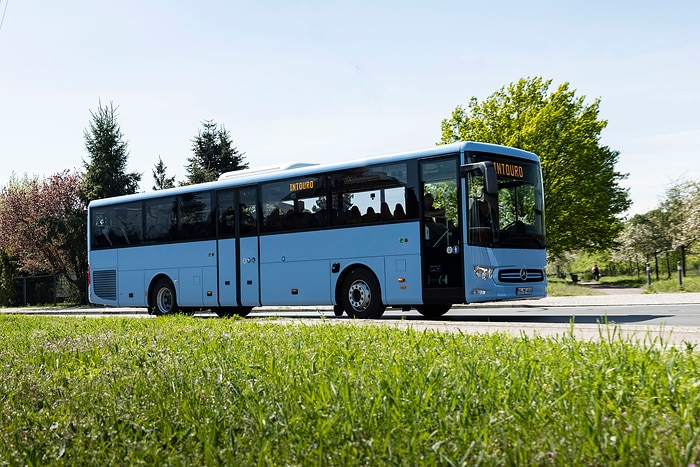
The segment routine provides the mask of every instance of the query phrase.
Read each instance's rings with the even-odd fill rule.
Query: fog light
[[[486,290],[480,289],[473,289],[472,294],[475,295],[484,295],[488,292]]]
[[[473,268],[476,276],[478,278],[485,280],[489,279],[493,277],[493,272],[494,272],[493,268],[484,267],[475,265]]]

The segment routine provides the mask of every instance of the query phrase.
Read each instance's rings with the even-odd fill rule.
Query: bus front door
[[[442,304],[463,303],[465,299],[463,269],[462,230],[460,219],[459,198],[458,155],[441,158],[420,161],[420,177],[422,202],[421,211],[421,227],[423,304]]]

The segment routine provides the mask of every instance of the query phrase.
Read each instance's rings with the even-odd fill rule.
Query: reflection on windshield
[[[468,240],[471,245],[501,248],[529,248],[540,249],[545,247],[542,186],[537,165],[520,161],[515,164],[511,162],[500,164],[505,167],[515,167],[519,169],[498,173],[498,193],[492,195],[485,192],[483,175],[478,171],[471,172],[467,177],[468,197],[468,225],[469,231]]]

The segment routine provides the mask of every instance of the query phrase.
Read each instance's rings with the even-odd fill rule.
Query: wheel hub
[[[171,311],[173,302],[173,298],[171,292],[166,288],[162,288],[164,289],[159,290],[156,298],[156,305],[159,309],[161,313],[166,314]]]
[[[369,306],[371,299],[371,288],[363,281],[356,281],[350,286],[348,296],[349,302],[353,309],[358,311],[365,310]]]

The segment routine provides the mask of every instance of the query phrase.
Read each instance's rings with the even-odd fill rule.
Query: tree
[[[160,155],[157,163],[152,171],[154,182],[153,190],[160,190],[169,188],[173,188],[175,185],[174,181],[176,177],[167,177],[167,168],[164,164]]]
[[[632,217],[628,222],[630,227],[626,238],[633,250],[644,256],[646,262],[650,261],[650,257],[654,257],[654,268],[657,280],[659,277],[659,253],[664,253],[669,251],[672,247],[672,241],[667,228],[667,215],[660,209],[656,209],[643,214],[639,214]],[[667,274],[670,276],[670,269]]]
[[[8,185],[0,191],[0,243],[12,252],[18,268],[24,274],[55,274],[64,275],[73,286],[79,299],[84,300],[87,266],[85,205],[80,196],[83,180],[81,174],[65,171],[43,180],[26,177],[22,180],[12,179]]]
[[[669,232],[672,240],[672,248],[680,249],[682,265],[685,274],[686,264],[686,249],[700,239],[700,180],[685,180],[674,184],[667,192],[665,198],[661,204],[661,208],[667,215],[665,230]]]
[[[551,256],[556,257],[565,252],[583,248],[593,251],[605,249],[611,246],[622,227],[622,222],[617,216],[625,212],[630,205],[628,191],[618,184],[628,176],[614,171],[620,153],[600,144],[600,134],[608,122],[599,119],[599,99],[587,106],[585,96],[577,97],[567,83],[560,85],[556,91],[549,93],[551,82],[538,78],[523,79],[502,88],[480,103],[475,96],[470,101],[466,110],[459,105],[453,112],[451,117],[442,121],[442,144],[463,140],[474,140],[511,146],[535,152],[541,159],[545,192],[547,246]]]
[[[16,286],[16,281],[19,272],[16,263],[16,259],[9,249],[2,249],[0,252],[0,306],[16,306],[19,302]]]
[[[189,163],[186,167],[187,179],[183,184],[193,184],[216,180],[223,173],[248,168],[248,163],[243,161],[245,155],[232,146],[232,140],[228,131],[223,126],[219,127],[214,121],[202,121],[203,130],[198,130],[198,135],[192,140],[194,156],[188,159]]]
[[[89,128],[84,130],[85,146],[91,158],[90,162],[84,162],[85,169],[84,184],[82,191],[83,200],[87,203],[91,200],[134,193],[137,191],[142,174],[136,172],[126,173],[128,154],[127,146],[117,122],[116,110],[111,102],[108,106],[102,106],[101,101],[96,112],[90,111],[92,118]]]

